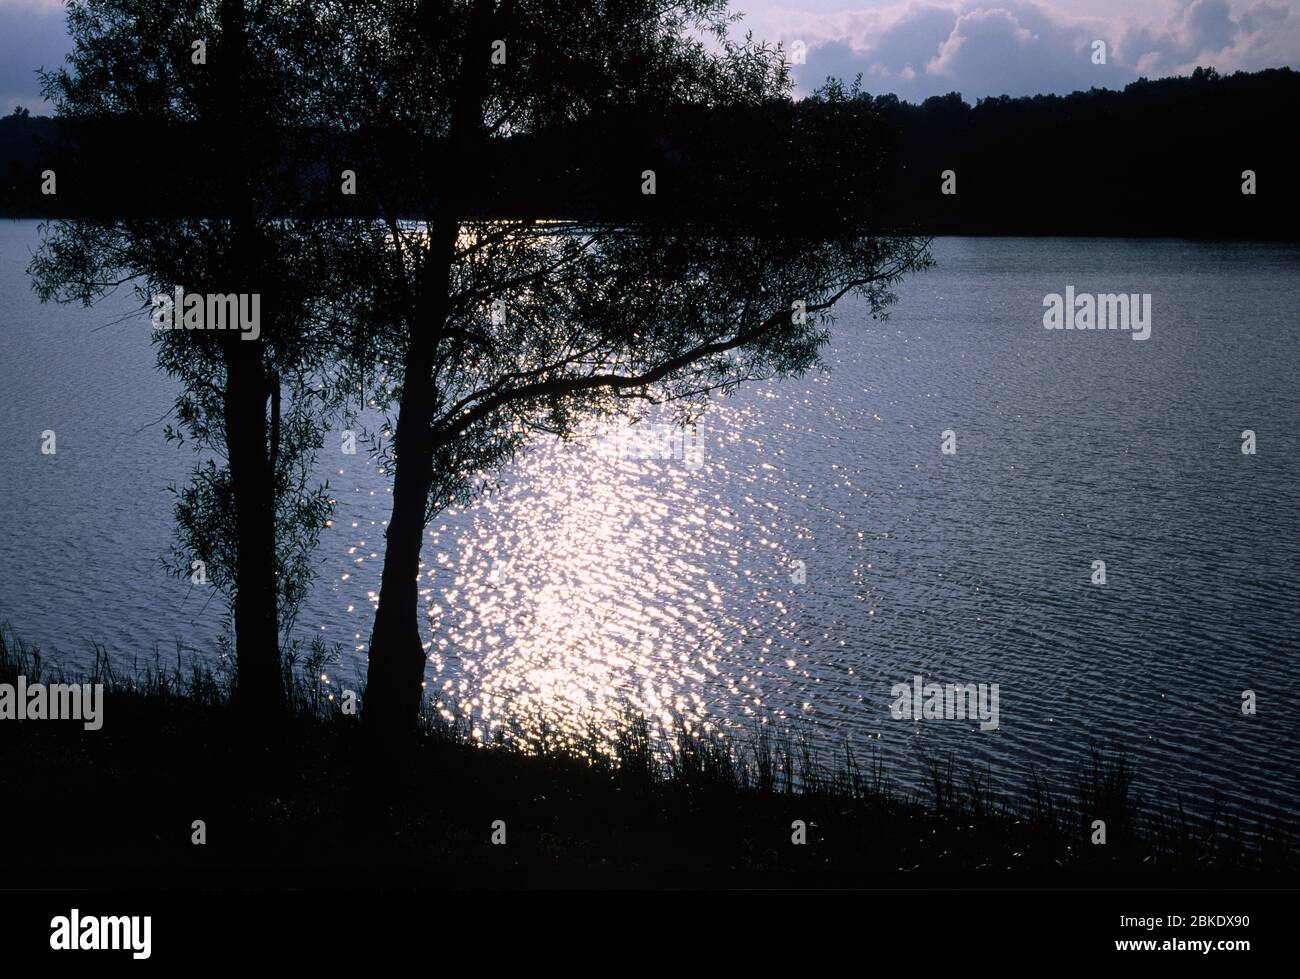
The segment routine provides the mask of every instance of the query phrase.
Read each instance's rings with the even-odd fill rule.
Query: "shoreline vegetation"
[[[231,697],[231,681],[198,662],[150,665],[121,677],[100,649],[89,677],[69,677],[54,671],[6,625],[0,625],[0,681],[104,683],[104,726],[94,733],[72,722],[0,722],[0,795],[6,800],[2,830],[11,844],[38,836],[53,846],[10,846],[2,886],[259,886],[355,887],[728,885],[813,886],[1019,886],[1033,879],[1089,885],[1185,886],[1211,878],[1275,879],[1300,867],[1293,827],[1276,823],[1255,834],[1218,809],[1188,813],[1177,799],[1151,803],[1136,792],[1131,764],[1120,746],[1094,747],[1090,764],[1065,786],[1032,776],[1012,798],[993,792],[989,773],[962,768],[951,759],[926,762],[927,793],[900,793],[879,759],[859,760],[849,749],[827,760],[799,733],[766,723],[737,738],[678,728],[665,745],[655,738],[646,719],[629,713],[612,734],[571,739],[546,731],[481,743],[465,719],[426,706],[417,733],[378,741],[344,713],[320,679],[327,652],[320,643],[294,649],[284,662],[292,710],[274,724],[249,724]],[[1106,845],[1090,843],[1095,819],[1106,820]],[[806,843],[795,844],[799,820]]]

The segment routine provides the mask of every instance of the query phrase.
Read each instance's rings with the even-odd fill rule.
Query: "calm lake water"
[[[752,386],[713,406],[699,426],[699,458],[641,458],[588,445],[542,445],[506,472],[499,494],[436,520],[424,548],[430,689],[471,712],[484,733],[508,720],[576,728],[631,704],[657,718],[677,714],[735,729],[765,717],[807,725],[828,748],[848,740],[863,757],[877,750],[898,783],[914,785],[922,753],[990,765],[995,788],[1016,789],[1032,765],[1065,782],[1095,740],[1121,740],[1135,757],[1140,792],[1165,799],[1179,792],[1203,810],[1215,792],[1244,816],[1300,811],[1300,633],[1300,248],[1283,245],[1110,240],[941,239],[935,269],[905,282],[890,320],[876,323],[851,302],[843,305],[823,375]],[[169,482],[183,480],[194,457],[161,438],[174,386],[154,369],[148,324],[125,295],[90,309],[38,305],[23,272],[38,239],[34,222],[0,224],[0,618],[67,667],[85,666],[92,641],[105,644],[119,669],[174,655],[175,642],[211,658],[225,626],[221,598],[167,576],[160,565],[171,536]],[[339,508],[321,547],[322,574],[298,627],[344,647],[333,678],[346,687],[363,670],[389,502],[387,479],[364,453],[347,457],[332,437],[321,464]],[[1048,332],[1042,325],[1044,295],[1077,291],[1152,293],[1153,334]],[[998,683],[1001,729],[982,732],[976,722],[894,720],[891,689],[918,674],[937,683]],[[57,432],[57,456],[40,454],[41,432]],[[1257,454],[1241,453],[1242,430],[1257,432]],[[1242,691],[1256,691],[1258,713],[1242,715]],[[1093,561],[1106,561],[1106,585],[1091,584]],[[944,430],[955,432],[957,454],[940,453]]]

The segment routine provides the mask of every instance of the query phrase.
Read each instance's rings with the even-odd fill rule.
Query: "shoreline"
[[[582,743],[483,746],[469,742],[464,727],[427,718],[420,732],[398,742],[373,742],[357,720],[314,698],[304,675],[295,676],[293,710],[271,729],[248,727],[221,681],[199,667],[188,676],[158,671],[125,680],[104,675],[106,724],[96,733],[71,724],[0,721],[0,790],[8,801],[2,828],[15,843],[33,832],[67,845],[11,848],[0,885],[173,887],[178,886],[797,886],[1023,886],[1030,881],[1091,885],[1192,886],[1213,878],[1281,882],[1300,868],[1292,829],[1278,825],[1254,838],[1220,813],[1185,813],[1144,803],[1133,795],[1130,765],[1122,752],[1097,750],[1071,790],[1031,780],[1011,803],[993,797],[979,775],[941,762],[929,774],[933,794],[927,801],[894,794],[878,765],[863,771],[851,756],[835,767],[821,766],[806,744],[778,730],[740,746],[681,729],[667,754],[655,752],[644,720],[631,717],[618,733],[612,757]],[[0,682],[32,668],[32,654],[6,630],[0,633]],[[1090,842],[1096,825],[1090,816],[1106,821],[1106,844]]]

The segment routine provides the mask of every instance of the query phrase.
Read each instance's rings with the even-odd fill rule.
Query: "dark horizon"
[[[474,173],[482,188],[457,192],[480,200],[479,217],[515,217],[526,213],[549,219],[728,226],[818,235],[801,215],[825,212],[816,202],[866,192],[874,197],[875,227],[906,233],[950,235],[1111,235],[1294,240],[1300,233],[1300,190],[1287,176],[1300,144],[1292,127],[1277,124],[1300,99],[1300,74],[1286,67],[1223,77],[1207,67],[1185,77],[1135,81],[1122,89],[964,102],[957,93],[930,97],[919,105],[844,87],[839,136],[818,132],[819,98],[780,105],[699,113],[613,116],[539,137],[515,136],[491,147]],[[73,128],[58,119],[13,114],[0,120],[0,217],[110,216],[114,213],[185,213],[204,155],[195,132],[157,128],[146,120],[111,120]],[[439,147],[383,131],[351,137],[288,133],[284,163],[309,176],[292,206],[304,214],[362,215],[393,209],[408,217],[431,188],[448,193]],[[654,168],[665,191],[652,199],[625,192],[644,166]],[[368,166],[354,197],[337,196],[333,169]],[[122,145],[196,145],[184,157],[123,155]],[[48,169],[61,174],[57,195],[43,195],[40,175]],[[753,211],[751,186],[759,187],[769,206]],[[768,151],[767,144],[802,147],[796,154]],[[850,156],[849,145],[872,147],[870,156]],[[396,185],[381,202],[374,187]],[[219,172],[225,161],[216,154],[211,167]]]

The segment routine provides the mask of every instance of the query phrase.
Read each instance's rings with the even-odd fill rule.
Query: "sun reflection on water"
[[[788,548],[812,537],[807,527],[792,519],[781,504],[794,491],[763,440],[763,421],[754,407],[711,407],[708,434],[661,424],[591,426],[573,444],[540,444],[510,467],[497,491],[470,506],[448,508],[430,525],[422,553],[420,598],[427,656],[426,691],[447,719],[466,721],[476,736],[575,741],[601,731],[609,739],[630,712],[647,720],[652,736],[663,736],[679,725],[724,734],[730,728],[812,711],[810,700],[790,687],[821,681],[811,677],[807,660],[810,645],[788,603],[792,593]],[[350,631],[363,673],[370,621],[377,606],[383,519],[353,520],[354,538],[344,547],[356,573],[338,576],[334,590],[350,598],[364,581],[368,604],[349,604],[355,628]],[[361,515],[379,517],[384,503],[364,500],[374,475],[357,486]]]
[[[603,458],[587,444],[549,450],[503,492],[480,503],[472,513],[469,540],[458,547],[444,547],[444,538],[464,535],[454,513],[429,534],[433,561],[425,576],[435,586],[428,595],[432,665],[448,678],[438,687],[472,715],[480,730],[514,729],[536,737],[543,723],[575,739],[631,709],[667,728],[677,719],[702,725],[706,707],[702,686],[719,672],[717,660],[729,651],[722,590],[696,558],[708,517],[700,507],[684,512],[691,501],[688,484],[708,477],[671,459]]]

